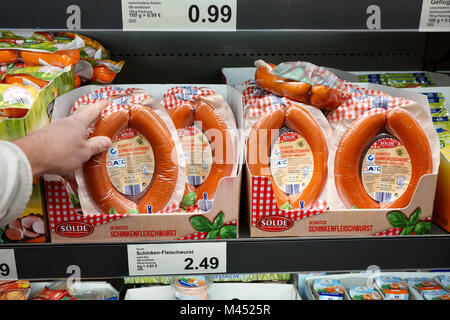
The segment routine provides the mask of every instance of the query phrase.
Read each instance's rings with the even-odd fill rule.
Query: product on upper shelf
[[[173,277],[172,284],[175,290],[175,300],[208,300],[208,288],[210,284],[210,280],[208,276],[203,276],[187,275],[185,276],[179,276]]]
[[[30,285],[29,281],[18,280],[16,281],[0,281],[0,300],[27,300],[30,292]]]
[[[112,83],[115,79],[116,75],[120,72],[125,62],[126,61],[115,61],[111,60],[109,51],[101,44],[97,41],[87,36],[81,34],[69,32],[61,32],[56,35],[59,37],[65,37],[73,39],[77,37],[81,38],[84,42],[84,46],[80,50],[80,55],[81,63],[77,66],[75,71],[81,78],[83,82],[91,83],[108,84]]]
[[[345,290],[339,280],[322,278],[320,279],[315,279],[313,283],[313,289],[314,295],[317,300],[345,300]]]
[[[352,300],[383,300],[382,296],[378,293],[375,289],[367,287],[361,287],[352,286],[349,290],[349,294]]]
[[[358,77],[359,82],[368,82],[376,84],[385,85],[400,88],[428,87],[434,85],[433,81],[430,78],[428,73],[421,72],[417,73],[380,73],[360,75]]]
[[[308,62],[299,61],[297,62],[286,62],[282,63],[277,66],[273,64],[259,60],[254,63],[257,67],[255,75],[255,81],[258,86],[263,89],[274,94],[285,97],[297,102],[308,104],[321,109],[328,110],[333,109],[340,105],[343,100],[345,100],[347,93],[342,90],[343,81],[324,68],[316,66]]]
[[[247,147],[246,161],[248,169],[252,176],[263,176],[269,179],[274,192],[278,208],[286,210],[309,208],[315,206],[324,188],[327,177],[328,148],[326,140],[327,130],[326,122],[321,113],[307,107],[288,100],[278,99],[274,96],[270,95],[261,98],[270,101],[269,106],[259,107],[259,100],[255,101],[251,99],[247,100],[245,115],[245,126],[250,128],[246,143]]]
[[[140,89],[125,89],[108,87],[100,89],[77,100],[73,108],[73,112],[90,104],[104,101],[108,104],[96,122],[90,137],[97,136],[107,136],[113,140],[112,146],[106,151],[96,155],[83,165],[83,170],[76,175],[79,190],[83,190],[85,196],[80,197],[81,206],[84,214],[102,213],[119,214],[148,213],[157,213],[172,205],[181,201],[184,187],[184,165],[176,131],[166,112],[157,101]]]
[[[223,178],[236,175],[238,160],[238,155],[236,133],[236,123],[232,110],[224,98],[209,88],[192,86],[182,86],[169,89],[164,95],[162,104],[167,110],[177,130],[186,160],[186,171],[187,181],[181,207],[185,210],[192,211],[198,208],[202,211],[208,211],[212,206],[219,183]]]
[[[351,124],[342,137],[336,152],[334,170],[337,192],[347,208],[402,208],[408,205],[416,189],[417,183],[423,175],[432,173],[433,165],[430,144],[424,131],[415,119],[413,114],[404,108],[395,107],[386,111],[383,107],[366,113]],[[361,171],[354,169],[361,166]]]
[[[22,64],[16,65],[12,64],[8,66],[4,66],[0,67],[0,73],[2,76],[1,82],[8,84],[13,84],[18,83],[24,85],[30,85],[36,87],[36,89],[41,89],[48,85],[52,81],[59,76],[62,72],[68,72],[71,68],[62,68],[54,66],[26,66]]]
[[[402,279],[398,277],[392,276],[380,276],[375,279],[375,283],[382,292],[385,300],[409,300],[409,295],[408,284]]]

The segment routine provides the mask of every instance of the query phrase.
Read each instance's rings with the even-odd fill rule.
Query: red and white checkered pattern
[[[392,228],[385,231],[376,233],[371,236],[399,236],[402,230],[402,228]],[[431,221],[432,219],[432,217],[428,217],[426,218],[419,221]]]
[[[45,189],[47,201],[47,208],[50,230],[55,233],[56,226],[63,222],[76,221],[88,223],[95,226],[114,221],[129,215],[119,214],[111,215],[107,214],[89,215],[90,216],[77,213],[74,209],[64,186],[61,182],[53,181],[45,181]]]
[[[47,201],[47,206],[50,228],[53,233],[57,225],[63,222],[72,221],[78,221],[88,223],[95,226],[108,223],[130,215],[126,214],[106,214],[84,215],[75,211],[65,188],[61,182],[57,181],[45,181],[45,189]],[[181,212],[179,209],[180,202],[174,201],[168,205],[162,210],[157,213],[159,214]]]
[[[163,97],[162,104],[167,110],[169,110],[186,102],[194,102],[200,97],[204,97],[216,94],[214,90],[208,88],[193,86],[177,86],[179,87],[174,87],[170,89],[165,93]]]
[[[385,93],[380,91],[361,88],[349,83],[345,83],[343,91],[348,97],[345,101],[327,116],[330,122],[334,122],[346,119],[351,119],[351,120],[359,118],[363,115],[370,111],[376,113],[378,108],[378,110],[385,109],[385,110],[397,107],[402,107],[412,103],[412,101],[401,97],[390,96]]]
[[[319,201],[315,203],[314,207],[303,209],[295,209],[287,211],[278,209],[275,196],[269,179],[265,177],[252,177],[252,210],[251,208],[252,225],[255,226],[257,221],[262,217],[271,216],[283,216],[296,221],[316,215],[328,211],[328,209],[326,201]]]
[[[178,239],[179,240],[204,240],[206,237],[208,233],[209,232],[198,232],[191,234]],[[233,220],[227,223],[224,223],[224,227],[226,225],[237,225],[237,220]]]

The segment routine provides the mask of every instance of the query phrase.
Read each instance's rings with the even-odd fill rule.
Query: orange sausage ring
[[[250,173],[254,176],[264,176],[270,179],[272,183],[272,188],[274,192],[278,207],[280,207],[288,201],[291,205],[291,209],[303,208],[307,208],[312,206],[319,196],[325,184],[327,177],[327,168],[328,150],[325,138],[319,125],[315,119],[305,110],[300,105],[293,105],[287,106],[285,110],[279,109],[273,112],[264,114],[257,121],[250,132],[247,144],[247,163]],[[311,180],[305,189],[301,192],[297,194],[288,195],[281,190],[274,182],[270,173],[269,162],[270,147],[276,132],[284,125],[302,135],[310,146],[313,155],[314,167],[314,171]]]
[[[371,208],[375,209],[384,208],[402,208],[408,205],[412,197],[420,178],[425,174],[431,174],[433,163],[432,165],[431,149],[427,138],[423,130],[410,113],[406,110],[402,108],[394,108],[387,111],[383,110],[379,113],[359,118],[349,127],[342,137],[337,150],[335,160],[335,180],[338,193],[344,204],[348,208],[355,206],[361,209]],[[359,164],[365,146],[378,134],[385,129],[394,136],[404,145],[411,159],[412,171],[412,175],[408,186],[404,193],[396,200],[392,202],[379,204],[368,195],[362,184],[359,169]]]
[[[233,169],[234,153],[232,140],[228,129],[225,123],[216,112],[214,108],[204,101],[198,100],[195,104],[191,102],[187,102],[177,107],[170,109],[168,113],[177,129],[193,126],[195,121],[201,122],[202,130],[210,142],[214,142],[218,139],[217,143],[220,148],[213,148],[212,152],[213,162],[210,173],[203,183],[196,187],[189,185],[186,186],[187,189],[195,190],[197,200],[204,199],[214,199],[219,181],[224,177],[231,175]],[[217,135],[210,133],[219,133]]]
[[[149,212],[155,213],[165,208],[171,198],[176,186],[178,171],[178,164],[172,158],[172,153],[175,148],[170,132],[156,113],[149,108],[141,105],[133,105],[127,110],[119,110],[100,118],[95,125],[91,136],[107,136],[111,138],[124,129],[129,127],[138,131],[150,142],[155,158],[155,170],[151,184],[136,204],[114,188],[108,176],[106,165],[106,151],[92,157],[83,167],[84,177],[88,191],[96,204],[104,213],[109,212],[113,209],[118,213],[122,214],[133,212],[145,213]]]
[[[312,105],[321,109],[326,109],[328,110],[333,109],[340,105],[342,98],[342,94],[337,90],[324,85],[316,85],[312,86],[305,82],[291,80],[273,75],[267,67],[263,66],[258,66],[255,75],[255,83],[261,88],[267,91],[290,99],[295,101]],[[268,63],[273,68],[277,67],[274,64]]]

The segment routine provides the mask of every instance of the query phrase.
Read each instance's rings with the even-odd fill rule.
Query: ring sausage
[[[419,181],[419,180],[423,175],[432,173],[432,161],[431,148],[426,135],[424,131],[413,117],[407,110],[400,108],[393,108],[387,112],[386,129],[393,135],[399,138],[400,142],[404,145],[411,158],[412,174],[409,184],[407,188],[401,197],[388,206],[392,208],[402,208],[408,205],[413,195]]]
[[[310,95],[310,104],[321,109],[325,109],[328,110],[333,109],[339,106],[341,102],[341,93],[337,90],[324,85],[315,85],[311,88]]]
[[[278,208],[289,202],[289,196],[280,189],[274,182],[270,172],[270,148],[273,140],[278,134],[285,121],[285,114],[284,109],[278,109],[272,112],[262,115],[253,126],[250,132],[247,142],[247,166],[252,176],[266,176],[271,182],[272,189],[274,192]]]
[[[312,151],[314,165],[313,174],[309,183],[300,193],[291,195],[289,196],[292,209],[301,208],[300,201],[303,201],[303,206],[307,208],[312,206],[322,191],[327,179],[327,172],[328,150],[327,143],[320,127],[316,120],[306,111],[301,107],[297,105],[291,105],[286,108],[286,118],[285,125],[289,128],[294,130],[302,136],[308,143]]]
[[[312,206],[320,194],[325,184],[327,176],[327,168],[328,150],[325,138],[318,124],[312,116],[299,105],[292,105],[285,108],[285,111],[281,109],[266,114],[260,117],[251,130],[247,143],[247,163],[250,173],[254,176],[264,176],[270,179],[277,203],[279,208],[288,201],[291,209],[303,208]],[[274,182],[270,173],[269,160],[270,148],[273,140],[274,130],[278,130],[284,125],[300,134],[308,143],[311,149],[313,155],[314,171],[310,182],[302,192],[296,194],[288,195],[279,188]]]
[[[91,79],[90,80],[95,83],[97,83],[108,84],[113,82],[116,76],[116,72],[115,72],[106,66],[104,65],[93,66],[93,75]]]
[[[47,65],[45,64],[56,66],[63,68],[71,65],[75,65],[79,62],[80,58],[80,52],[77,48],[73,50],[62,50],[54,52],[43,52],[25,51],[21,51],[21,57],[24,63],[35,66],[36,65]]]
[[[419,179],[425,174],[431,173],[432,167],[431,149],[426,136],[423,130],[414,119],[410,113],[404,109],[400,108],[394,108],[388,111],[382,110],[378,113],[364,116],[356,120],[347,130],[342,137],[337,150],[335,160],[335,182],[338,193],[344,204],[348,208],[355,206],[361,209],[396,208],[402,208],[407,206],[411,199]],[[392,202],[380,204],[369,196],[362,185],[359,169],[359,165],[364,148],[374,137],[385,129],[402,143],[410,156],[412,168],[412,174],[409,185],[403,194],[396,200]]]
[[[168,113],[177,129],[187,128],[193,125],[195,120],[201,123],[201,128],[210,143],[215,141],[215,139],[220,139],[212,149],[213,163],[209,174],[205,181],[196,187],[191,185],[186,184],[186,187],[196,193],[196,200],[204,199],[205,192],[208,199],[213,199],[215,195],[219,181],[224,177],[229,176],[232,172],[234,159],[233,144],[227,126],[216,112],[214,108],[204,101],[198,101],[194,103],[187,101],[181,105],[170,109]],[[218,132],[218,135],[213,134]],[[185,194],[188,192],[185,189]]]
[[[213,158],[213,162],[210,173],[203,183],[196,188],[197,199],[202,199],[205,193],[208,199],[213,199],[215,195],[219,181],[224,177],[231,175],[234,165],[234,157],[233,142],[229,131],[225,123],[217,113],[214,108],[204,101],[197,101],[195,108],[195,120],[201,122],[202,129],[209,141],[213,143],[212,154]]]
[[[180,129],[188,127],[193,125],[194,121],[194,108],[193,103],[189,102],[186,102],[181,105],[170,109],[168,112],[169,115],[174,124],[176,129]]]
[[[298,102],[307,103],[309,102],[309,92],[311,88],[311,85],[305,82],[294,81],[273,75],[267,67],[263,66],[259,66],[256,71],[255,76],[255,81],[258,86],[263,89],[269,92],[286,97],[290,99]],[[276,65],[268,63],[273,69]]]
[[[175,147],[169,131],[160,118],[149,108],[139,105],[132,105],[129,110],[121,109],[101,117],[96,123],[91,136],[107,136],[112,138],[121,131],[129,127],[134,129],[141,133],[150,143],[155,156],[155,170],[151,184],[142,197],[135,203],[114,188],[108,176],[106,165],[106,151],[94,156],[84,164],[83,169],[85,182],[92,199],[104,213],[109,212],[113,209],[120,214],[124,214],[134,209],[141,213],[148,213],[151,205],[151,212],[155,213],[165,208],[170,199],[175,188],[178,174],[178,164],[173,161],[172,152]]]
[[[169,131],[163,122],[156,113],[147,107],[139,105],[133,105],[130,109],[130,121],[129,126],[144,135],[150,143],[155,157],[155,170],[152,182],[150,186],[142,197],[138,202],[138,213],[147,213],[150,205],[152,210],[153,213],[163,210],[170,200],[175,189],[178,175],[178,163],[173,161],[177,159],[171,155],[176,148]]]
[[[136,209],[136,204],[127,198],[114,187],[109,178],[106,165],[107,150],[105,152],[95,155],[83,165],[83,173],[87,189],[91,197],[103,213],[108,213],[113,209],[120,214],[125,214],[131,209]],[[129,118],[129,114],[127,110],[120,110],[103,116],[98,119],[90,136],[107,136],[111,138],[128,127]]]

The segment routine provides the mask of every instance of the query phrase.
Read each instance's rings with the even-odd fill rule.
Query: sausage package
[[[84,213],[89,214],[101,213],[118,214],[157,213],[177,206],[181,201],[184,190],[185,162],[176,131],[166,112],[157,101],[143,90],[135,88],[124,89],[117,87],[105,87],[81,97],[73,104],[72,113],[87,107],[91,104],[107,100],[107,105],[94,125],[92,136],[107,136],[111,138],[113,143],[109,150],[94,156],[76,174],[80,203]]]
[[[170,89],[165,93],[161,103],[167,110],[177,130],[183,150],[186,162],[186,175],[187,181],[184,195],[180,205],[181,209],[191,212],[198,211],[208,211],[212,206],[218,185],[223,177],[230,176],[236,176],[238,171],[240,150],[238,143],[237,128],[235,119],[232,110],[224,98],[213,90],[206,87],[188,86],[178,86]]]
[[[257,60],[253,78],[236,87],[242,92],[245,125],[248,202],[250,218],[250,235],[256,237],[291,236],[355,235],[367,236],[425,234],[430,232],[434,195],[439,164],[439,140],[434,128],[426,96],[401,89],[372,84],[354,83],[340,79],[327,69],[303,62],[284,63],[276,66]],[[315,101],[311,100],[313,88],[318,85],[325,85],[333,91],[316,92],[321,98]],[[316,101],[326,101],[322,105]],[[267,69],[261,74],[262,67]]]
[[[208,185],[207,194],[194,203],[192,189],[185,187],[196,178],[188,178],[186,164],[187,154],[183,149],[183,139],[165,107],[171,91],[186,87],[184,93],[196,87],[192,85],[163,85],[137,84],[104,87],[91,85],[80,87],[59,98],[54,107],[53,120],[67,116],[79,108],[106,98],[108,105],[93,128],[92,135],[105,134],[112,137],[113,144],[105,154],[92,157],[76,174],[76,182],[61,181],[61,177],[46,175],[45,183],[51,242],[114,242],[119,241],[223,239],[238,237],[240,204],[242,153],[243,143],[238,130],[242,127],[242,105],[239,92],[230,86],[220,85],[197,85],[210,94],[201,97],[195,110],[203,113],[198,120],[212,128],[210,133],[203,125],[193,129],[185,128],[184,133],[192,143],[207,151],[205,159],[212,159],[210,171],[217,180]],[[225,157],[220,151],[221,129],[228,129],[231,143],[226,146],[226,154],[232,155],[232,161],[222,163],[232,170],[224,174],[212,167]],[[135,113],[135,109],[141,112],[141,106],[150,108],[162,120],[150,119],[148,114]],[[177,176],[169,170],[172,160],[167,158],[169,148],[178,163]],[[206,144],[203,137],[210,138],[211,133],[216,134],[211,142]],[[129,129],[120,127],[128,119]],[[156,180],[164,174],[169,178]],[[128,172],[129,165],[135,169]],[[167,130],[162,130],[161,122]],[[150,145],[153,154],[148,152]],[[126,176],[131,179],[121,179]],[[170,137],[163,133],[168,132]]]

